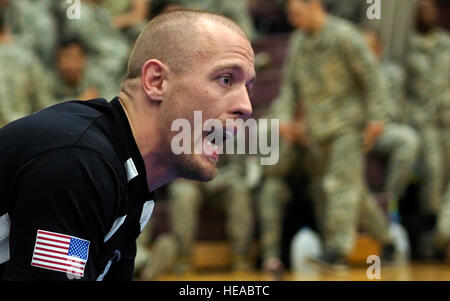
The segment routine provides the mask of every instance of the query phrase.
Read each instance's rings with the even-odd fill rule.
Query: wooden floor
[[[450,281],[450,265],[446,264],[426,263],[420,264],[417,263],[413,264],[404,264],[396,266],[381,267],[381,281]],[[153,280],[160,281],[270,281],[271,279],[269,275],[257,271],[251,272],[231,272],[220,271],[216,272],[206,272],[188,273],[181,275],[167,274],[159,277]],[[368,267],[355,267],[342,272],[321,274],[313,272],[299,274],[289,273],[285,273],[283,280],[288,281],[375,281],[368,278],[366,272]]]

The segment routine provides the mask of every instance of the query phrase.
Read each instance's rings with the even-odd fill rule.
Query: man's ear
[[[166,86],[163,82],[167,80],[167,68],[162,62],[158,60],[153,59],[149,60],[143,65],[141,73],[141,81],[142,87],[145,93],[151,100],[156,101],[162,101]]]

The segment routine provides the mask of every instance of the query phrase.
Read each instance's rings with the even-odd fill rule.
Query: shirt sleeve
[[[14,206],[10,210],[11,223],[10,234],[10,259],[6,264],[3,280],[95,280],[103,267],[101,256],[104,237],[112,224],[120,201],[121,189],[121,181],[113,167],[104,157],[90,150],[74,147],[49,152],[34,159],[25,166],[15,182],[13,202]],[[72,257],[76,259],[74,264],[70,264]]]
[[[297,67],[295,64],[295,58],[298,54],[299,47],[301,36],[299,32],[294,32],[289,42],[286,57],[283,64],[280,92],[276,99],[273,101],[269,111],[269,116],[273,118],[277,118],[283,121],[288,121],[292,120],[299,101],[296,84],[294,80],[295,78],[295,72]]]
[[[371,121],[387,121],[387,112],[385,106],[385,101],[387,97],[385,89],[383,90],[382,77],[379,65],[374,56],[369,49],[361,35],[355,31],[348,31],[343,40],[343,47],[344,55],[348,63],[350,68],[359,84],[366,104],[368,115],[368,119]]]

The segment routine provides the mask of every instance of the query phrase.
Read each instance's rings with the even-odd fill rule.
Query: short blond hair
[[[200,36],[199,26],[197,26],[200,20],[204,20],[216,22],[227,27],[236,33],[248,39],[242,28],[233,21],[223,16],[208,12],[182,9],[178,9],[158,15],[148,23],[139,36],[131,53],[128,65],[126,78],[138,78],[141,74],[142,67],[149,59],[156,59],[166,64],[176,73],[180,73],[188,69],[192,64],[194,51],[198,43]]]

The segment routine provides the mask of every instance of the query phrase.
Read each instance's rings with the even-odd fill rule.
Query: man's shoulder
[[[46,109],[15,121],[9,124],[0,130],[0,146],[7,155],[12,152],[16,153],[15,157],[20,158],[24,162],[38,155],[57,149],[72,147],[85,148],[109,158],[110,161],[117,161],[115,151],[112,128],[105,117],[110,105],[105,99],[97,99],[88,102],[78,101],[70,101],[54,105]]]

